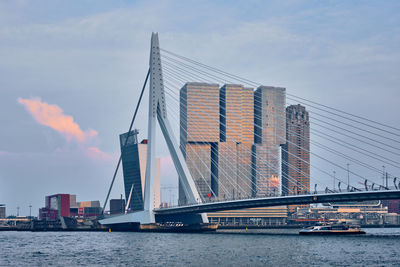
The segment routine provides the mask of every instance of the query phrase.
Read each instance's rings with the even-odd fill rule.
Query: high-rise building
[[[227,199],[247,197],[251,196],[251,146],[254,141],[254,96],[252,88],[245,88],[241,85],[229,84],[220,87],[216,84],[198,83],[185,83],[180,92],[180,121],[181,127],[180,131],[181,148],[198,190],[203,199],[218,197],[220,199]],[[185,203],[185,192],[181,183],[179,189],[179,203]]]
[[[286,142],[285,117],[285,88],[261,86],[254,92],[252,88],[246,88],[241,85],[233,84],[225,84],[219,90],[217,84],[195,83],[188,83],[180,90],[180,100],[181,148],[201,196],[204,200],[211,194],[221,200],[254,196],[263,196],[280,193],[280,146]],[[180,185],[179,192],[180,204],[185,203],[184,188]]]
[[[246,88],[242,85],[232,84],[225,84],[220,89],[220,141],[218,144],[218,199],[236,199],[250,196],[252,191],[251,180],[251,146],[254,141],[254,110],[253,106],[254,98],[254,92],[252,88]]]
[[[252,164],[253,168],[252,172],[253,190],[252,195],[255,197],[261,197],[279,194],[280,186],[280,176],[281,162],[280,145],[286,144],[285,101],[285,88],[265,86],[259,86],[254,93],[254,140]]]
[[[180,147],[200,195],[203,198],[209,198],[217,188],[212,188],[211,186],[217,186],[216,180],[217,176],[213,175],[211,170],[215,168],[215,164],[217,161],[215,150],[215,145],[219,140],[220,136],[219,127],[219,88],[218,84],[212,84],[191,82],[185,84],[180,91]],[[179,180],[179,203],[182,204],[186,203],[185,188]]]
[[[126,203],[130,202],[128,208],[130,212],[143,210],[144,206],[144,202],[143,201],[145,181],[147,157],[147,140],[143,140],[140,144],[137,139],[138,131],[134,129],[129,136],[128,140],[127,142],[128,133],[120,134],[120,140],[121,150],[123,170],[124,181],[125,197]],[[161,202],[160,193],[160,159],[157,157],[155,165],[155,177],[154,192],[155,196],[154,201],[154,207],[158,208]],[[131,196],[130,201],[128,196]]]
[[[286,108],[286,136],[287,142],[282,147],[282,193],[285,195],[292,195],[303,194],[310,191],[310,128],[309,115],[304,106],[300,105],[291,105]]]
[[[254,109],[253,105],[254,101],[254,92],[252,88],[246,88],[242,85],[230,84],[226,84],[221,87],[220,92],[220,141],[223,142],[250,143],[254,143]]]
[[[180,132],[181,144],[191,143],[189,142],[198,143],[203,143],[218,142],[220,137],[219,128],[219,88],[218,84],[196,83],[187,83],[180,89]]]
[[[129,208],[132,211],[144,210],[143,201],[143,195],[142,186],[144,186],[144,179],[141,175],[141,168],[140,164],[138,142],[137,138],[138,132],[137,130],[132,130],[127,141],[128,133],[120,134],[120,141],[122,160],[123,171],[124,181],[125,197],[127,202],[132,190],[132,193]]]

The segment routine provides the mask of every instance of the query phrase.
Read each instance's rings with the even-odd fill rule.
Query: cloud
[[[0,156],[6,155],[9,153],[5,151],[0,151]]]
[[[107,161],[111,159],[112,159],[111,155],[100,150],[99,148],[95,147],[88,147],[86,151],[85,151],[87,156],[92,159],[95,160],[103,160]]]
[[[82,131],[79,125],[75,122],[73,117],[68,115],[63,114],[63,110],[59,106],[46,103],[47,102],[42,102],[40,98],[36,98],[28,99],[18,98],[19,103],[25,106],[25,107],[38,123],[49,127],[62,134],[68,141],[75,140],[81,143],[85,142],[86,140],[98,135],[97,131],[90,129],[86,131]]]

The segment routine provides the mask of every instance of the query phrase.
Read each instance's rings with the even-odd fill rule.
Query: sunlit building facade
[[[254,141],[254,94],[252,88],[245,88],[241,85],[228,84],[219,88],[218,84],[196,83],[188,83],[180,90],[180,134],[181,148],[191,173],[201,196],[205,200],[212,198],[227,199],[249,197],[251,193],[251,147]],[[185,203],[185,190],[180,183],[179,190],[179,203]]]
[[[200,195],[204,199],[215,196],[217,190],[217,176],[212,174],[212,169],[216,168],[217,157],[215,144],[218,143],[220,137],[219,128],[219,84],[214,84],[190,82],[185,84],[180,91],[180,147],[185,158]],[[178,204],[186,204],[186,191],[182,183],[179,180],[179,197]]]
[[[251,180],[251,147],[254,142],[254,92],[252,88],[246,88],[242,85],[234,84],[224,84],[220,90],[220,141],[218,145],[218,198],[222,200],[227,199],[238,199],[251,196],[252,189]]]
[[[235,199],[278,194],[280,190],[280,145],[285,143],[285,88],[260,86],[255,92],[252,88],[246,88],[241,85],[233,84],[226,84],[219,88],[217,84],[195,83],[185,83],[180,92],[180,134],[181,148],[201,196],[205,201],[209,198],[216,198],[220,200]],[[179,192],[179,204],[185,204],[184,189],[180,183]]]

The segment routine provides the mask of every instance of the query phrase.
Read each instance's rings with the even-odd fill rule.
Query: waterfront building
[[[130,134],[127,142],[128,133],[120,134],[120,141],[122,160],[124,181],[125,197],[126,204],[128,203],[130,194],[131,196],[128,209],[130,212],[143,210],[143,201],[145,180],[147,156],[147,141],[145,138],[140,144],[137,139],[138,131],[133,129]],[[154,206],[158,208],[161,202],[160,195],[160,159],[156,158],[154,192],[155,196],[154,201],[155,201]]]
[[[232,210],[216,212],[211,213],[207,213],[210,222],[214,223],[218,223],[219,225],[240,226],[248,226],[255,225],[259,226],[278,225],[282,225],[286,224],[287,216],[287,206],[277,206],[275,207],[268,207],[254,208],[239,210]]]
[[[102,212],[102,209],[99,200],[91,201],[86,201],[76,202],[76,196],[74,195],[70,195],[75,197],[75,205],[70,207],[70,217],[84,218],[93,217],[99,216]]]
[[[138,143],[137,134],[138,136],[138,130],[132,130],[129,135],[128,141],[126,141],[128,133],[120,134],[120,142],[123,172],[124,181],[125,197],[127,202],[132,189],[132,194],[129,206],[130,211],[134,211],[143,210],[143,190],[140,189],[144,186],[144,177],[141,177],[140,163]]]
[[[70,208],[78,207],[78,205],[76,199],[76,195],[70,194]]]
[[[50,220],[55,220],[60,217],[70,217],[70,195],[68,194],[54,194],[56,195],[46,196],[45,199],[45,207],[40,209],[39,210],[39,219]]]
[[[237,84],[226,84],[219,88],[218,84],[197,83],[191,82],[185,84],[180,91],[180,140],[181,148],[196,185],[203,200],[216,197],[220,200],[244,198],[254,196],[262,197],[268,195],[278,194],[280,190],[280,146],[286,142],[285,105],[285,88],[261,86],[255,91]],[[179,204],[186,203],[184,188],[179,184]]]
[[[208,198],[213,195],[213,191],[218,195],[218,189],[217,176],[212,173],[212,169],[216,172],[217,155],[216,150],[216,145],[220,139],[219,124],[219,88],[218,84],[214,84],[190,82],[184,85],[180,91],[180,147],[182,152],[200,195],[203,199]],[[178,204],[186,204],[185,188],[179,180],[179,197]]]
[[[400,214],[400,199],[396,199],[392,200],[383,200],[382,203],[384,206],[388,207],[388,211],[389,213],[393,213]]]
[[[219,84],[212,84],[191,82],[185,84],[180,91],[180,137],[181,149],[200,195],[204,199],[218,198],[222,200],[249,197],[252,189],[251,182],[251,147],[254,141],[254,94],[253,89],[234,84],[227,84],[219,88]],[[186,203],[184,188],[179,184],[179,204]]]
[[[319,205],[315,207],[308,207],[304,208],[298,207],[291,215],[288,219],[288,223],[295,223],[299,224],[312,223],[323,220],[326,221],[332,221],[345,222],[355,224],[372,225],[395,224],[400,220],[400,216],[393,213],[389,213],[387,207],[383,206],[381,201],[377,200],[372,200],[372,201],[327,203],[323,205]]]
[[[218,159],[218,175],[218,197],[220,200],[229,199],[238,199],[251,196],[252,192],[251,177],[252,174],[251,169],[251,147],[254,142],[254,92],[252,88],[246,88],[242,85],[232,84],[225,84],[220,89],[220,139],[218,145],[218,151],[217,155]]]
[[[0,204],[0,218],[6,218],[6,205],[2,204]]]
[[[255,197],[262,197],[279,194],[280,188],[280,176],[281,162],[280,145],[286,144],[285,101],[285,88],[266,86],[259,86],[254,93],[254,138],[252,166],[253,166],[253,173],[252,180],[255,185],[252,194]]]

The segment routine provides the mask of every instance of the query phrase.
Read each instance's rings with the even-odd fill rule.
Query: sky
[[[119,154],[119,134],[127,131],[148,67],[151,32],[159,32],[161,47],[264,84],[285,87],[287,92],[392,125],[399,126],[398,103],[400,92],[400,1],[302,1],[298,0],[278,1],[165,1],[37,0],[0,1],[0,203],[7,205],[7,214],[15,214],[19,205],[21,215],[27,215],[31,203],[33,215],[44,205],[44,196],[57,193],[77,194],[77,200],[104,200]],[[166,150],[162,148],[157,152],[162,159],[162,186],[177,186],[176,177]],[[146,137],[146,105],[145,100],[135,126],[140,132],[140,139]],[[119,175],[111,197],[118,197],[122,192],[122,179]]]

